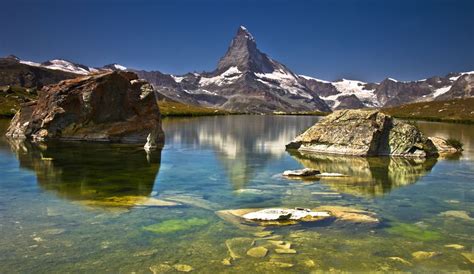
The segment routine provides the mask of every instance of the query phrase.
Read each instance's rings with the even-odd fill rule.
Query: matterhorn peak
[[[251,41],[255,42],[255,40],[251,33],[248,30],[245,26],[241,25],[238,30],[237,32],[237,36],[243,36],[247,39]]]
[[[243,26],[239,26],[236,35],[233,39],[224,57],[218,63],[217,73],[222,73],[232,67],[237,67],[241,72],[250,71],[256,73],[265,73],[274,71],[273,63],[271,61],[268,57],[257,49],[256,41],[247,28]]]

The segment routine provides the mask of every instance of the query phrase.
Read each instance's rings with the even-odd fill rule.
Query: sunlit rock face
[[[134,145],[73,142],[57,142],[45,144],[40,144],[10,140],[11,149],[16,154],[21,168],[31,170],[35,173],[38,185],[43,189],[60,197],[78,202],[86,205],[99,207],[118,206],[128,207],[151,202],[147,199],[152,192],[155,180],[159,171],[161,159],[161,149],[147,153],[139,146]]]
[[[157,143],[163,143],[164,139],[161,123],[161,119],[153,88],[147,83],[138,79],[137,75],[129,72],[109,72],[105,73],[86,76],[63,81],[57,84],[44,87],[39,93],[38,100],[24,105],[20,111],[14,116],[6,135],[12,138],[24,138],[36,141],[42,141],[55,139],[72,140],[105,141],[146,143],[148,135]]]
[[[390,116],[375,110],[341,110],[329,115],[297,137],[292,142],[287,145],[287,149],[296,149],[309,152],[361,156],[385,156],[389,155],[398,156],[410,156],[423,157],[437,155],[437,151],[431,140],[425,137],[421,131],[414,125],[401,121],[395,120]]]
[[[389,192],[394,189],[415,183],[430,172],[437,161],[436,158],[416,158],[394,157],[368,157],[342,156],[322,154],[317,154],[294,151],[290,154],[305,167],[319,170],[323,172],[343,173],[348,177],[325,178],[320,181],[329,185],[333,190],[344,193],[363,196],[375,196],[382,195]]]

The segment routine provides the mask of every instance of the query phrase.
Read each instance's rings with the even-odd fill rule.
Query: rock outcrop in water
[[[423,135],[416,125],[401,121],[395,120],[390,116],[375,110],[343,110],[332,113],[297,137],[292,142],[287,145],[287,149],[295,149],[308,152],[364,156],[379,156],[383,155],[424,157],[428,156],[437,155],[438,151],[432,141]]]
[[[157,105],[153,88],[146,82],[138,79],[136,74],[128,72],[109,72],[62,81],[55,85],[44,87],[39,93],[39,97],[37,101],[24,104],[21,109],[14,117],[7,132],[7,136],[15,138],[24,138],[39,141],[54,139],[123,142],[146,142],[148,136],[148,144],[159,145],[164,142],[164,135],[162,130],[160,113]]]

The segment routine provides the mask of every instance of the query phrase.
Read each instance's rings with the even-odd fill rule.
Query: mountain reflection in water
[[[189,145],[201,149],[212,149],[220,163],[226,172],[234,189],[241,189],[246,187],[247,183],[256,177],[260,171],[268,165],[269,161],[280,159],[286,155],[285,145],[302,131],[315,123],[320,117],[300,116],[289,116],[285,117],[271,116],[253,116],[200,117],[198,123],[192,118],[164,119],[163,126],[166,134],[166,145]]]
[[[135,202],[147,197],[151,194],[160,167],[161,157],[161,149],[148,154],[139,146],[120,144],[114,144],[79,142],[57,142],[45,144],[38,144],[27,142],[9,141],[12,151],[16,154],[21,168],[34,171],[37,178],[38,185],[43,189],[55,194],[60,197],[75,201],[81,201],[93,206],[101,206],[114,205],[110,199],[119,199],[123,206],[133,206]],[[126,201],[120,198],[127,197]]]
[[[426,159],[422,158],[386,157],[357,157],[304,153],[297,151],[291,151],[290,154],[306,168],[311,168],[330,173],[340,173],[349,176],[345,177],[323,178],[321,182],[330,186],[334,191],[361,196],[378,196],[389,192],[394,189],[416,183],[420,178],[429,173],[437,162],[437,158],[430,158]]]

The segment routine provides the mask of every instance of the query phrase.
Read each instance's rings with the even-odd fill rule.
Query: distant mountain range
[[[112,64],[99,68],[94,68],[59,59],[38,63],[20,60],[13,55],[0,60],[0,85],[25,84],[25,79],[36,78],[38,83],[45,84],[60,78],[70,78],[74,75],[85,75],[102,71],[117,70],[126,70],[135,72],[142,78],[150,82],[161,95],[183,103],[204,106],[210,106],[229,110],[246,112],[303,111],[326,111],[350,108],[379,107],[395,106],[415,102],[474,97],[474,72],[451,73],[445,76],[436,76],[423,80],[404,82],[388,78],[379,83],[369,83],[353,80],[342,79],[331,82],[296,74],[284,65],[264,54],[257,47],[256,40],[246,28],[241,25],[224,56],[220,59],[215,70],[211,72],[193,73],[178,76],[155,71],[146,71],[127,68],[118,64]],[[6,76],[5,63],[10,63],[10,68],[15,65],[21,68],[22,73],[15,82],[13,76]],[[45,81],[40,79],[45,72],[51,80]],[[67,73],[54,77],[53,71]],[[41,75],[37,75],[39,69],[43,70]]]

